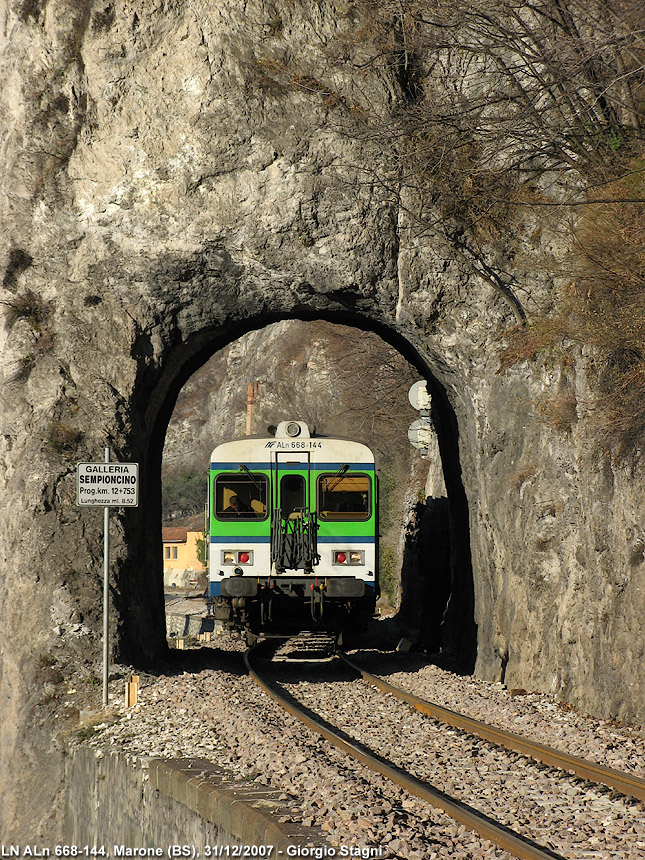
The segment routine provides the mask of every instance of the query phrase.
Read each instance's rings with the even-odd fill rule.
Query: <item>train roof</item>
[[[374,455],[370,448],[363,443],[339,437],[311,435],[308,425],[301,421],[284,421],[279,424],[274,436],[253,436],[243,437],[222,443],[214,448],[211,457],[211,462],[227,463],[240,462],[240,460],[251,460],[256,462],[264,458],[269,462],[271,453],[279,452],[284,453],[289,452],[295,455],[312,452],[312,463],[316,460],[325,460],[329,462],[341,461],[362,464],[374,463]]]

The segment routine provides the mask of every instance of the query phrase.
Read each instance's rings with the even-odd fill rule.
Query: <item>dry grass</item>
[[[541,353],[556,349],[560,350],[560,346],[564,332],[564,326],[561,320],[554,318],[542,318],[526,326],[518,326],[506,335],[507,345],[499,351],[500,365],[498,373],[503,373],[513,365],[526,361],[535,361]]]
[[[9,300],[4,301],[6,326],[10,329],[19,321],[25,321],[30,327],[34,334],[34,341],[30,352],[19,359],[14,374],[10,377],[9,382],[25,382],[29,377],[39,357],[53,350],[55,335],[52,327],[48,324],[54,309],[52,304],[46,301],[28,288],[24,293]]]
[[[583,214],[573,233],[575,276],[562,300],[570,334],[574,339],[593,346],[598,354],[596,403],[591,415],[599,435],[606,444],[616,443],[623,452],[645,441],[645,256],[645,203],[616,203],[611,200],[645,197],[645,162],[641,161],[628,178],[612,184],[604,190],[609,202],[591,207]]]
[[[545,421],[548,425],[560,432],[570,432],[573,426],[578,421],[577,406],[577,400],[573,389],[568,387],[553,396],[545,398],[536,404],[536,411]]]
[[[52,306],[41,297],[28,288],[24,293],[10,300],[3,302],[6,308],[5,317],[9,329],[19,320],[24,320],[28,322],[32,329],[36,332],[42,333],[44,325],[52,312]]]
[[[84,437],[83,432],[60,421],[52,421],[49,430],[47,442],[51,449],[60,454],[68,454],[74,452],[82,441]]]
[[[645,442],[645,203],[631,201],[645,198],[645,159],[631,166],[626,178],[608,184],[593,196],[607,201],[588,206],[571,229],[572,253],[566,267],[559,274],[569,276],[569,286],[556,297],[556,307],[552,316],[539,319],[527,327],[518,327],[507,335],[507,344],[500,352],[500,374],[519,362],[533,361],[546,353],[563,368],[571,365],[571,356],[564,343],[569,342],[591,346],[594,351],[592,374],[594,388],[590,403],[584,406],[590,431],[597,441],[622,455]],[[568,388],[536,405],[536,411],[552,426],[561,431],[569,431],[577,419],[577,406],[574,391]]]

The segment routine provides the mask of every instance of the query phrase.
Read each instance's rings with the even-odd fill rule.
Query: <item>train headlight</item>
[[[231,551],[222,551],[222,564],[227,565],[232,565],[237,564],[236,553]]]
[[[299,435],[301,431],[301,428],[299,424],[295,422],[288,422],[286,429],[287,434],[291,437],[295,437]]]
[[[364,551],[351,551],[349,554],[349,565],[364,565]]]

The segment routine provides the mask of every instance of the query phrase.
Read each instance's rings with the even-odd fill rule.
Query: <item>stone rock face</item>
[[[383,66],[353,78],[327,63],[326,46],[358,24],[329,3],[153,0],[66,3],[62,0],[11,0],[0,9],[0,131],[3,157],[0,178],[0,264],[4,318],[0,331],[2,387],[0,651],[2,838],[55,841],[60,799],[61,738],[69,725],[60,697],[70,679],[95,670],[100,654],[102,523],[100,512],[75,506],[75,463],[100,460],[106,444],[116,460],[140,462],[143,505],[112,514],[112,643],[121,660],[152,663],[165,649],[160,563],[160,464],[165,428],[181,385],[206,358],[244,333],[282,318],[324,319],[376,330],[432,380],[452,528],[452,645],[459,649],[459,630],[477,634],[477,674],[558,694],[594,714],[642,722],[645,687],[643,479],[637,455],[619,464],[590,444],[587,423],[589,355],[574,351],[566,369],[526,362],[500,373],[499,348],[515,320],[507,304],[461,264],[449,245],[413,236],[407,214],[372,177],[379,154],[339,132],[331,87],[352,102],[387,104],[398,92],[395,74]],[[508,261],[538,307],[552,288],[548,262],[565,252],[555,230],[538,232],[528,216]],[[539,406],[547,395],[569,392],[576,406],[567,430],[544,421]],[[290,64],[306,62],[318,78],[284,74]]]

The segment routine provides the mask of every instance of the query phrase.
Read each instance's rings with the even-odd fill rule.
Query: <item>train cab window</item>
[[[215,477],[214,485],[215,515],[217,519],[224,520],[236,519],[247,520],[265,519],[267,512],[268,482],[266,475],[256,474],[242,475],[238,473],[231,474],[220,474]]]
[[[280,485],[280,505],[281,515],[283,519],[287,519],[296,517],[304,511],[306,507],[306,499],[305,480],[303,476],[299,475],[286,475],[281,478]]]
[[[335,521],[363,521],[369,519],[371,507],[371,482],[369,476],[358,474],[320,476],[318,484],[318,515],[322,520]]]

